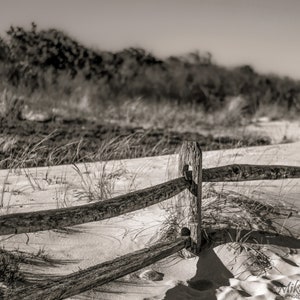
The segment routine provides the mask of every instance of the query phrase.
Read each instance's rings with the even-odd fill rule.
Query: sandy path
[[[251,268],[247,271],[242,263],[250,255],[246,250],[238,254],[234,252],[234,244],[221,246],[203,254],[198,258],[186,260],[178,259],[167,259],[153,267],[154,270],[164,273],[164,280],[155,282],[137,278],[128,277],[73,298],[74,299],[162,299],[168,289],[167,299],[204,299],[221,299],[241,299],[251,295],[255,299],[275,299],[276,292],[283,294],[286,290],[273,284],[271,280],[282,282],[286,285],[296,283],[300,278],[300,256],[299,252],[277,247],[265,249],[275,266],[259,277]],[[9,213],[35,210],[82,204],[87,201],[82,179],[94,187],[100,182],[109,181],[114,184],[107,184],[107,193],[111,196],[157,184],[176,176],[177,156],[173,155],[84,165],[77,165],[82,174],[80,176],[73,166],[64,166],[23,170],[19,173],[0,170],[0,183],[4,183],[3,206],[1,213]],[[136,250],[143,248],[156,233],[167,216],[161,204],[149,208],[105,221],[91,223],[73,227],[78,231],[71,233],[50,231],[28,234],[29,239],[23,234],[14,236],[2,241],[1,245],[9,250],[16,249],[36,253],[42,248],[46,255],[69,262],[63,265],[55,267],[32,267],[31,272],[56,275],[67,274]],[[300,142],[276,146],[258,147],[219,151],[206,152],[203,159],[204,167],[210,167],[232,163],[275,164],[283,164],[300,166]],[[216,184],[216,188],[228,191],[237,191],[265,202],[282,202],[296,205],[300,210],[300,178],[274,181]],[[294,226],[294,233],[300,233],[299,217],[288,221]],[[194,288],[186,286],[186,282],[193,277]],[[95,188],[92,192],[99,194],[99,190]],[[264,298],[259,298],[261,294],[265,294]],[[103,170],[107,174],[103,177]]]

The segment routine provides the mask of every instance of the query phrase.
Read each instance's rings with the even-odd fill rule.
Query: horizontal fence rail
[[[11,300],[38,300],[42,299],[53,300],[64,299],[79,294],[119,278],[143,268],[171,255],[189,246],[189,238],[182,237],[171,241],[162,242],[147,248],[125,255],[113,260],[100,264],[91,267],[63,277],[59,279],[55,279],[43,284],[31,285],[33,286],[16,289],[6,295],[4,299]]]
[[[203,173],[202,178],[203,182],[217,182],[240,181],[263,180],[270,180],[290,178],[300,178],[300,167],[295,166],[273,165],[260,165],[238,164],[229,165],[211,168],[203,169]]]
[[[17,213],[0,216],[0,235],[27,233],[60,228],[67,227],[90,222],[98,221],[110,218],[147,207],[153,205],[170,198],[176,195],[185,189],[191,184],[182,177],[148,188],[126,194],[107,200],[94,203],[66,208],[36,211],[35,212]]]
[[[0,235],[27,233],[61,228],[107,219],[150,206],[168,199],[178,194],[188,188],[193,194],[197,195],[196,186],[191,184],[191,180],[186,180],[183,176],[164,183],[151,187],[123,195],[107,200],[84,205],[65,208],[11,214],[0,216]],[[225,182],[255,180],[269,180],[291,178],[300,178],[300,167],[274,165],[270,166],[260,165],[235,164],[213,168],[202,169],[202,182]],[[188,171],[186,174],[186,179],[192,178],[192,171]]]

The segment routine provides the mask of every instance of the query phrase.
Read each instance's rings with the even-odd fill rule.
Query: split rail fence
[[[184,208],[180,210],[180,219],[185,221],[181,230],[181,236],[177,236],[143,249],[91,267],[46,283],[17,288],[9,292],[6,298],[11,300],[20,299],[26,300],[55,299],[64,299],[76,295],[124,276],[152,264],[185,248],[195,254],[199,254],[205,245],[201,228],[201,216],[202,182],[222,182],[231,181],[270,180],[288,178],[300,178],[300,167],[277,165],[259,165],[235,164],[205,169],[202,168],[202,152],[197,142],[184,142],[179,155],[179,177],[164,183],[103,201],[85,205],[66,208],[11,214],[0,216],[0,235],[27,233],[54,229],[107,219],[150,206],[168,199],[177,195],[178,207]],[[253,233],[255,238],[264,237],[260,232]],[[218,235],[214,232],[214,239]]]

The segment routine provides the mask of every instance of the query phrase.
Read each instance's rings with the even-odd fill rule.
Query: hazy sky
[[[145,48],[160,56],[183,54],[194,50],[210,51],[216,61],[224,65],[252,64],[258,71],[278,73],[300,79],[300,0],[161,0],[0,0],[0,35],[4,34],[11,24],[29,27],[31,21],[35,21],[39,28],[55,27],[64,30],[73,37],[87,45],[92,46],[105,50],[117,50],[130,46],[137,46]]]

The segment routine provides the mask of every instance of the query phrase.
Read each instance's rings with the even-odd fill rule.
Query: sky
[[[257,71],[265,73],[274,73],[300,79],[300,0],[128,0],[0,0],[0,35],[4,36],[10,25],[30,27],[30,23],[34,21],[42,29],[53,28],[62,29],[71,36],[86,45],[103,50],[117,51],[126,47],[142,47],[161,57],[172,55],[182,55],[192,51],[211,52],[215,62],[227,66],[234,66],[246,64],[252,65]]]

